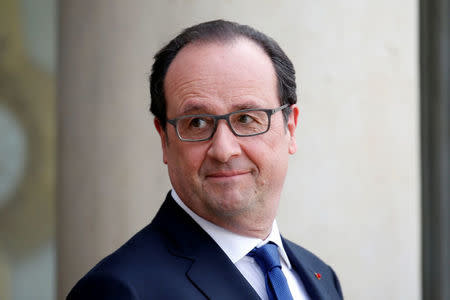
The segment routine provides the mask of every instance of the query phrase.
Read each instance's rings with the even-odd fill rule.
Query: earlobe
[[[162,150],[163,152],[163,160],[164,164],[167,164],[167,157],[166,153],[167,151],[167,141],[166,132],[163,128],[159,120],[160,119],[154,118],[154,125],[160,137]]]
[[[289,143],[289,154],[294,154],[297,150],[297,146],[295,136],[295,132],[298,123],[299,109],[297,105],[294,104],[290,106],[291,110],[292,110],[288,121],[288,131],[290,140]]]

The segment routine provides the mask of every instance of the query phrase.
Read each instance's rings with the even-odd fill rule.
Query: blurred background
[[[75,282],[103,257],[118,247],[153,218],[170,186],[149,107],[148,79],[155,52],[184,28],[203,21],[222,18],[253,26],[277,40],[296,66],[300,114],[297,142],[300,150],[292,157],[278,216],[279,227],[283,235],[319,255],[338,272],[346,299],[450,299],[449,114],[449,1],[369,0],[329,1],[322,0],[238,1],[176,0],[170,1],[70,0],[0,0],[0,300],[63,299]]]
[[[57,12],[56,1],[10,0],[0,0],[0,7],[0,299],[56,299],[56,272],[55,222],[56,122],[56,109],[55,94],[56,90],[57,32]]]

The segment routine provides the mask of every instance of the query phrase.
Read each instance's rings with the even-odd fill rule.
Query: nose
[[[211,144],[208,150],[207,155],[212,158],[222,163],[228,162],[232,157],[237,156],[241,154],[241,147],[238,141],[238,137],[236,137],[228,126],[227,122],[224,120],[219,120],[218,122],[216,131],[213,136],[211,140]]]

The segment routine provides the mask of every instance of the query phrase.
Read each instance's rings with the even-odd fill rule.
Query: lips
[[[244,170],[232,170],[230,171],[221,171],[209,173],[205,176],[208,178],[222,178],[233,177],[248,174],[250,173],[250,171]]]

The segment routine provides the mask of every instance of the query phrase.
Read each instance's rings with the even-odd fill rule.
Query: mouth
[[[230,179],[235,178],[252,173],[250,171],[236,170],[234,171],[222,171],[210,173],[207,176],[206,174],[206,178],[215,179]]]

